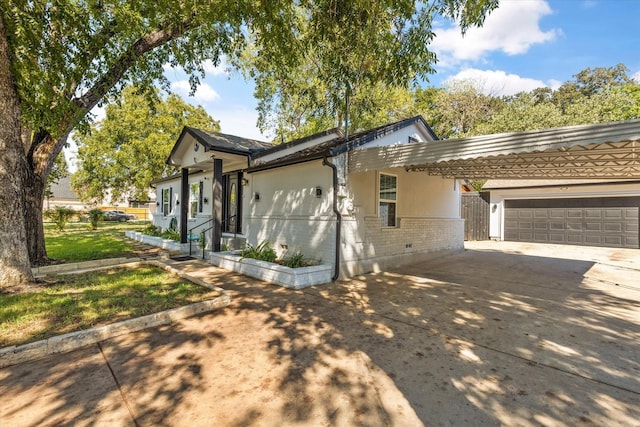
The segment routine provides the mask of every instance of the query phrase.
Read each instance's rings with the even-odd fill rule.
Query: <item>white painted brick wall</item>
[[[459,219],[417,218],[400,218],[398,227],[382,227],[380,217],[365,217],[360,224],[354,220],[343,221],[342,253],[342,275],[347,276],[381,270],[390,266],[395,266],[417,261],[423,256],[441,252],[462,250],[464,246],[464,221]]]

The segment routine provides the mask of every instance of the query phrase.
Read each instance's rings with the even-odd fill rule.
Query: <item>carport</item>
[[[539,180],[574,179],[589,180],[634,180],[640,178],[640,119],[622,122],[564,127],[537,131],[491,135],[426,143],[417,143],[352,151],[349,161],[349,171],[362,171],[396,167],[450,178],[469,179],[516,179]],[[638,248],[640,244],[639,231],[640,194],[630,194],[623,197],[542,200],[505,200],[504,216],[492,205],[492,221],[499,221],[504,240],[599,246]]]

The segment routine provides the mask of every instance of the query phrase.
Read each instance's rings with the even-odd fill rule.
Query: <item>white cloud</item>
[[[233,105],[223,109],[213,109],[208,111],[213,118],[220,121],[221,131],[223,133],[239,136],[246,138],[266,141],[267,139],[256,126],[258,114],[254,109],[250,109],[242,105]]]
[[[546,87],[557,88],[561,83],[556,80],[552,80],[547,83],[540,80],[524,77],[514,74],[508,74],[504,71],[500,70],[482,70],[470,68],[462,71],[446,79],[445,84],[450,83],[456,80],[469,80],[474,82],[477,89],[485,94],[495,96],[512,95],[524,91],[530,91],[537,88]]]
[[[202,64],[206,73],[212,75],[227,75],[230,67],[224,57],[216,67],[211,60],[207,60]]]
[[[231,66],[227,63],[225,58],[222,58],[217,66],[210,60],[206,60],[203,62],[201,64],[204,70],[207,75],[217,76],[229,74]],[[163,64],[163,69],[165,73],[184,74],[184,70],[181,66],[175,67],[168,63]]]
[[[463,38],[458,26],[447,28],[435,28],[436,37],[432,45],[440,60],[440,65],[451,66],[464,61],[480,61],[489,53],[495,51],[501,51],[509,55],[515,55],[525,53],[532,45],[552,41],[562,33],[558,28],[547,31],[540,30],[539,22],[541,18],[552,13],[551,8],[545,0],[502,1],[500,6],[487,17],[483,26],[479,28],[470,28]]]
[[[640,84],[640,69],[639,71],[632,75],[631,78],[636,82],[639,84]]]
[[[213,101],[219,99],[220,95],[208,84],[203,82],[197,87],[196,91],[192,97],[195,101],[204,102]],[[191,90],[190,83],[186,80],[179,80],[171,83],[171,89],[176,92],[180,94],[188,97]]]

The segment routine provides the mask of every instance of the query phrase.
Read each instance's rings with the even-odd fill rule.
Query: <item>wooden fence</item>
[[[489,240],[490,192],[481,192],[479,193],[462,193],[462,217],[465,221],[464,240],[466,241]]]

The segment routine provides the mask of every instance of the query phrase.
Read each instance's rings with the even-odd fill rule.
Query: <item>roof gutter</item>
[[[335,247],[335,261],[334,273],[332,279],[334,281],[338,280],[340,273],[340,260],[341,256],[340,252],[341,244],[341,230],[342,216],[338,207],[338,182],[337,169],[336,165],[328,161],[326,155],[323,159],[323,165],[331,168],[333,177],[333,211],[336,216],[336,224]]]

